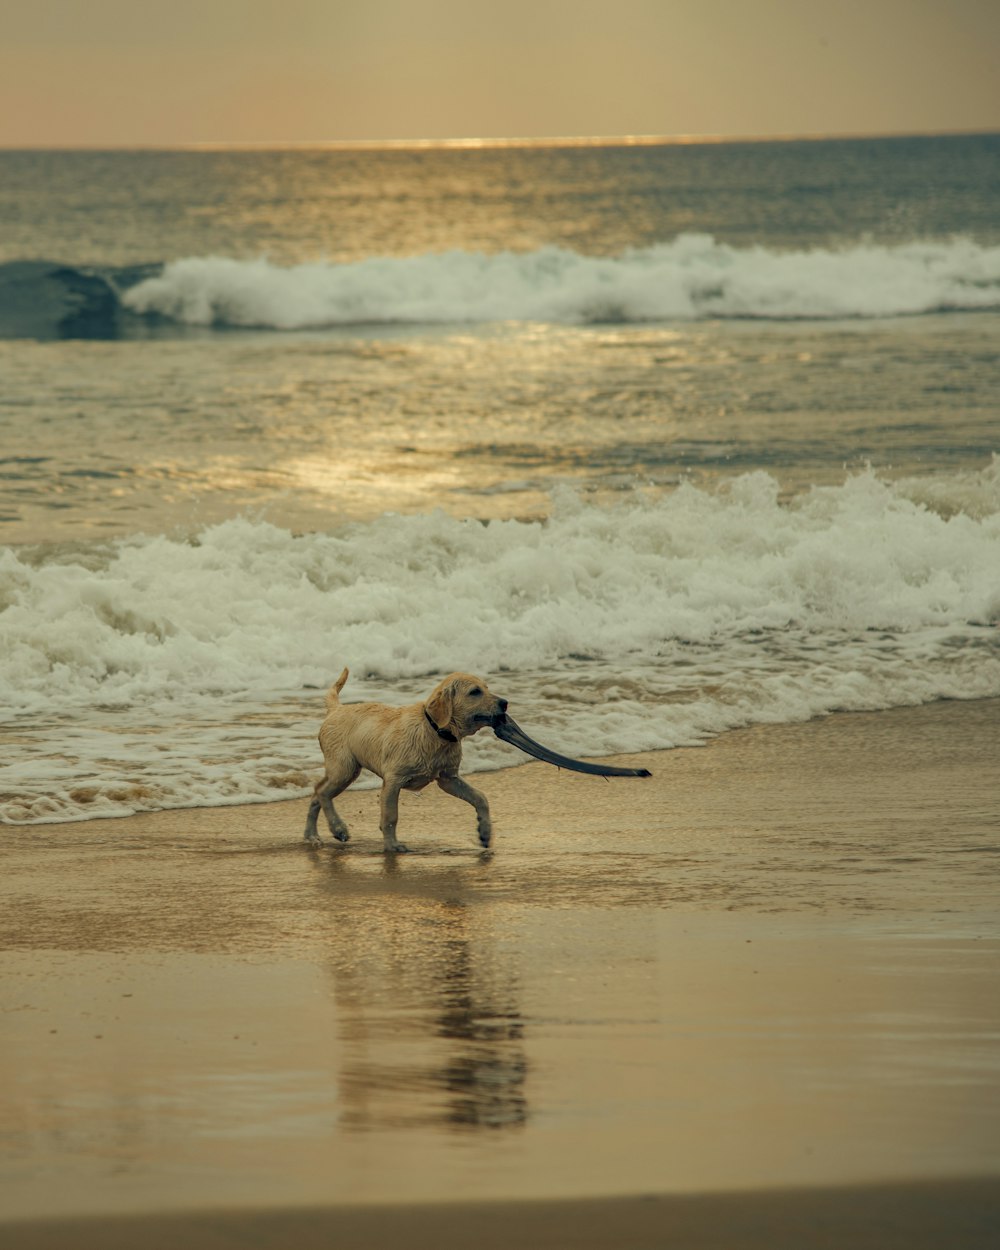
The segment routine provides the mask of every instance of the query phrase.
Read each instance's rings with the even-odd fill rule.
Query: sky
[[[0,147],[98,147],[571,136],[751,136],[912,133],[1000,129],[1000,0],[162,0],[8,0],[0,16]]]

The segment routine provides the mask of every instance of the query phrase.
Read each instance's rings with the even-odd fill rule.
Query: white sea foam
[[[668,243],[628,251],[617,257],[592,257],[551,246],[529,253],[478,254],[457,251],[410,257],[381,257],[343,264],[314,263],[282,268],[263,259],[191,258],[169,263],[161,274],[127,291],[124,303],[135,313],[154,313],[184,324],[292,329],[372,323],[465,323],[509,320],[563,322],[682,320],[705,318],[852,318],[1000,308],[1000,249],[966,239],[893,245],[860,244],[833,250],[779,251],[763,247],[738,248],[690,233]]]
[[[298,537],[270,524],[238,518],[190,537],[140,537],[92,548],[0,553],[0,696],[10,721],[5,764],[0,773],[0,816],[8,822],[82,818],[154,807],[246,802],[305,792],[320,763],[315,741],[325,687],[346,663],[353,671],[348,696],[405,702],[422,696],[440,673],[459,668],[486,674],[530,733],[568,753],[592,755],[689,744],[742,724],[801,720],[839,708],[874,709],[932,700],[1000,696],[1000,470],[997,462],[975,475],[892,485],[867,472],[784,504],[767,474],[748,474],[713,492],[686,485],[665,496],[636,494],[615,507],[599,507],[567,494],[546,522],[461,521],[442,514],[396,517]],[[523,761],[512,749],[481,733],[467,751],[471,768]]]

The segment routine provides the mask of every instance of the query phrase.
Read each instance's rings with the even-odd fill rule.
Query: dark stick
[[[557,753],[534,741],[509,717],[505,717],[503,721],[493,727],[497,737],[538,759],[555,765],[559,767],[584,773],[608,777],[616,776],[647,777],[651,776],[650,770],[642,768],[626,768],[602,765],[573,759]]]

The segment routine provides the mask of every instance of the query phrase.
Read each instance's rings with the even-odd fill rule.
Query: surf
[[[464,521],[439,512],[407,517],[391,515],[299,536],[266,521],[238,518],[182,535],[140,536],[101,544],[0,551],[1,697],[7,710],[10,753],[0,772],[0,820],[17,821],[80,819],[148,808],[260,801],[308,792],[324,689],[346,662],[358,676],[358,698],[403,702],[420,698],[436,674],[457,668],[487,673],[518,721],[574,758],[693,745],[742,725],[802,721],[837,710],[873,710],[935,701],[1000,696],[1000,474],[996,461],[980,472],[913,482],[888,482],[869,471],[783,502],[776,479],[759,471],[711,490],[685,484],[665,494],[638,491],[611,507],[562,491],[545,520]],[[471,771],[519,763],[511,749],[495,739],[470,748]]]
[[[404,257],[379,256],[348,263],[313,262],[283,268],[264,258],[193,257],[168,263],[159,275],[142,280],[124,292],[123,305],[136,316],[161,318],[180,325],[295,330],[382,324],[421,325],[515,321],[585,324],[715,319],[819,320],[888,317],[952,311],[980,311],[1000,309],[1000,249],[965,239],[885,245],[862,242],[833,249],[784,251],[762,246],[738,248],[702,234],[687,234],[670,241],[609,256],[590,256],[553,245],[525,253],[452,251]]]

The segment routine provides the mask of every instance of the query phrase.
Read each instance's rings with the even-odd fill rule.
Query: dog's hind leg
[[[319,798],[314,796],[310,802],[304,834],[304,839],[308,842],[314,844],[319,844],[322,840],[317,829],[317,820],[321,805]]]
[[[360,773],[360,767],[352,762],[351,766],[344,769],[332,778],[328,776],[317,784],[308,812],[304,836],[307,841],[315,843],[321,841],[317,828],[318,813],[322,807],[330,831],[334,838],[342,843],[348,841],[350,836],[347,826],[334,807],[333,798],[350,786]]]

